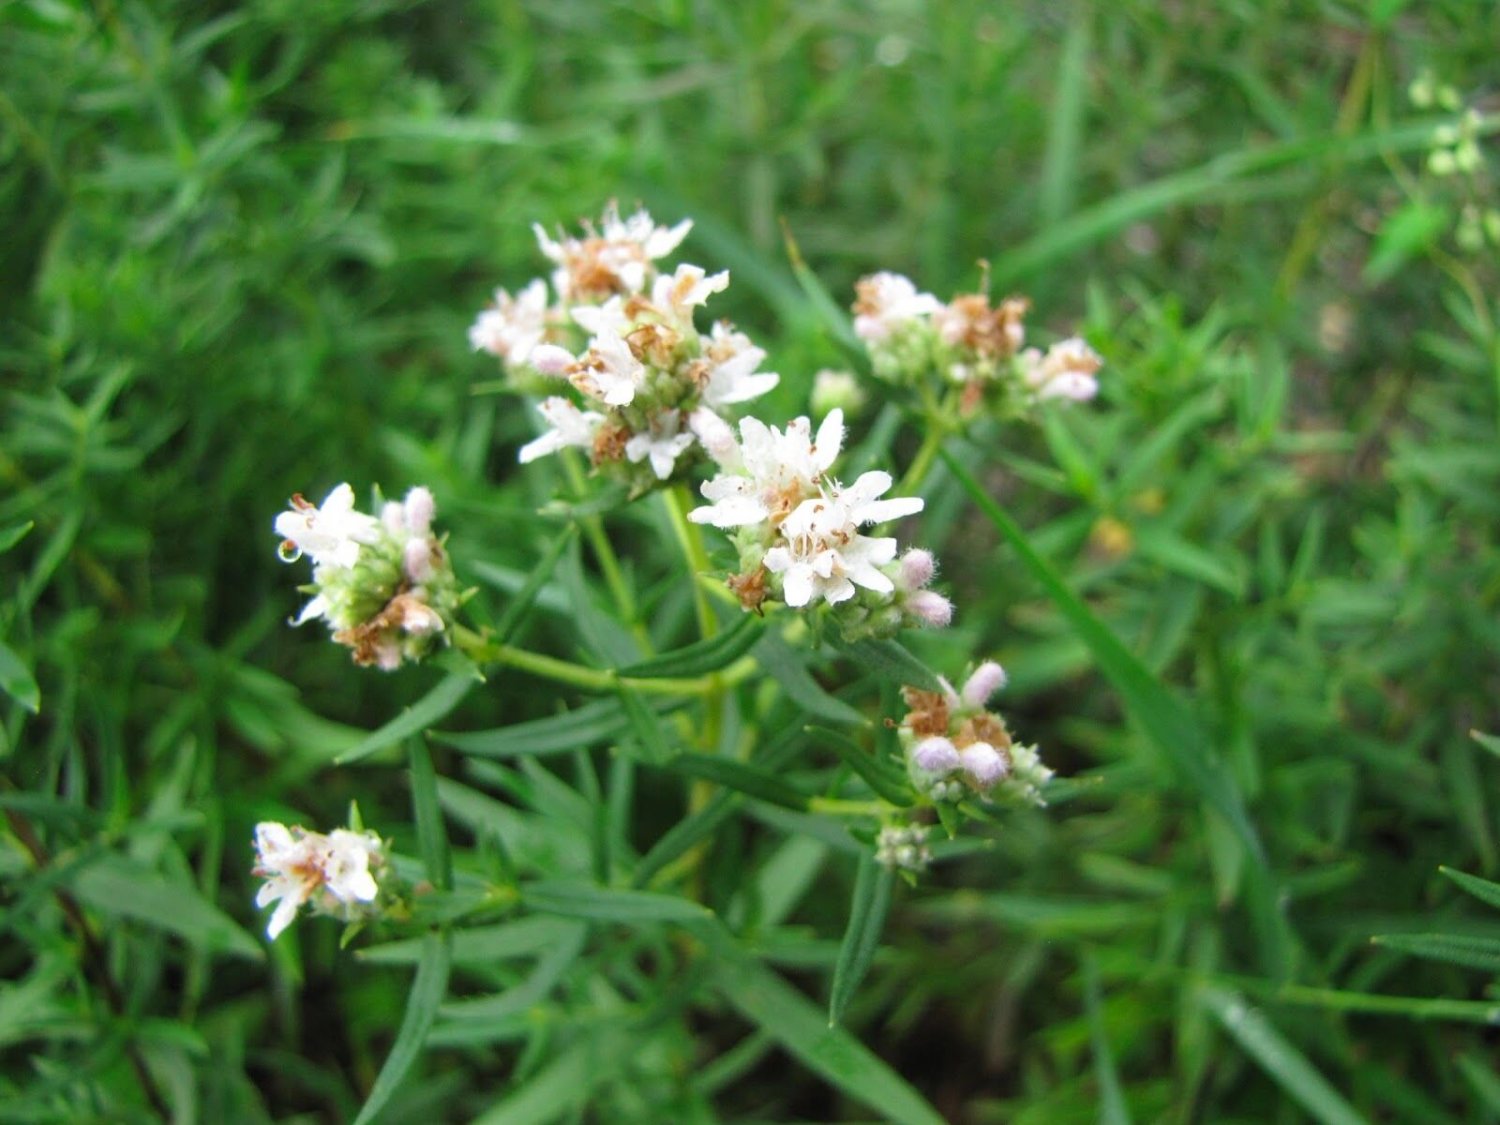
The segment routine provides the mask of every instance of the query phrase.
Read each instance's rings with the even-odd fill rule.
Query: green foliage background
[[[554,467],[513,470],[532,423],[518,400],[472,390],[494,367],[468,352],[464,330],[492,288],[541,273],[529,223],[570,224],[611,198],[697,221],[684,257],[734,277],[720,305],[771,350],[781,416],[803,411],[813,371],[844,360],[787,263],[782,224],[840,304],[860,273],[895,268],[941,296],[974,286],[987,259],[998,291],[1027,291],[1044,329],[1082,329],[1107,359],[1100,402],[962,447],[928,480],[920,540],[939,549],[959,624],[926,655],[996,655],[1012,674],[1006,712],[1068,780],[1051,810],[1010,817],[963,842],[916,890],[898,887],[879,955],[843,1022],[946,1119],[972,1122],[1498,1120],[1494,920],[1439,875],[1438,865],[1495,876],[1497,761],[1469,732],[1499,728],[1500,470],[1496,247],[1455,241],[1464,205],[1497,205],[1491,173],[1438,180],[1423,169],[1433,130],[1455,114],[1408,105],[1406,83],[1428,68],[1496,123],[1498,10],[1469,0],[1188,4],[856,3],[135,3],[11,0],[0,12],[0,728],[7,826],[0,845],[0,1117],[21,1122],[150,1119],[149,1084],[180,1121],[349,1120],[359,1112],[397,1033],[417,952],[340,953],[333,924],[303,921],[271,949],[258,940],[248,840],[257,819],[340,823],[350,800],[407,855],[422,854],[399,746],[345,768],[331,760],[440,682],[438,671],[360,672],[314,630],[290,631],[294,578],[275,562],[269,521],[291,492],[429,483],[482,614],[498,614],[559,528],[537,509],[566,486]],[[486,763],[436,743],[437,785],[463,877],[521,869],[529,910],[507,953],[455,947],[448,992],[415,1080],[394,1090],[381,1121],[930,1119],[908,1108],[821,1018],[862,846],[835,825],[746,800],[703,851],[697,893],[722,928],[679,896],[577,898],[529,879],[571,873],[606,836],[625,866],[683,816],[682,785],[606,752]],[[660,511],[643,503],[609,519],[662,648],[684,642],[688,609]],[[998,499],[1042,558],[1150,671],[1134,694],[1099,673],[1099,651],[963,488],[957,471]],[[468,731],[543,717],[580,698],[502,673],[437,726]],[[543,649],[570,633],[586,574],[544,591],[522,638]],[[1204,737],[1163,746],[1143,699],[1185,714]],[[787,775],[814,792],[836,763],[812,755]],[[1248,834],[1226,820],[1208,777],[1247,810]],[[890,457],[904,466],[921,436],[900,431]],[[1469,952],[1437,963],[1431,933]]]

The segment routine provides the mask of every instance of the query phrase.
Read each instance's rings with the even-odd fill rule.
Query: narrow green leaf
[[[451,674],[405,711],[335,758],[335,764],[347,764],[366,758],[426,729],[452,711],[478,682],[473,673],[466,671]]]
[[[1439,867],[1440,872],[1470,894],[1478,898],[1490,906],[1500,909],[1500,884],[1446,867]]]
[[[14,699],[29,712],[38,713],[40,705],[40,693],[38,685],[30,670],[12,649],[0,641],[0,690]]]
[[[561,1119],[585,1106],[594,1087],[610,1076],[610,1065],[630,1056],[625,1043],[616,1043],[612,1051],[604,1052],[595,1044],[585,1040],[565,1049],[546,1065],[474,1121],[474,1125],[536,1125]]]
[[[414,736],[408,741],[414,812],[420,853],[430,881],[441,890],[453,890],[451,855],[437,792],[436,775],[429,750],[422,736]]]
[[[1500,973],[1500,940],[1458,935],[1434,934],[1421,934],[1380,935],[1371,939],[1374,944],[1422,958],[1442,961],[1467,967]]]
[[[22,540],[35,527],[34,522],[30,520],[0,529],[0,554],[7,552]]]
[[[1135,530],[1135,548],[1139,555],[1156,563],[1168,570],[1220,590],[1235,598],[1243,598],[1245,581],[1244,574],[1228,562],[1205,548],[1198,546],[1163,528],[1146,526]]]
[[[611,888],[589,884],[547,880],[528,884],[522,887],[523,902],[531,909],[543,913],[600,922],[621,923],[700,921],[712,917],[711,911],[699,904],[679,897],[643,891]]]
[[[1040,215],[1043,227],[1052,225],[1071,210],[1078,178],[1079,155],[1082,143],[1086,95],[1089,89],[1087,66],[1090,45],[1093,8],[1088,4],[1073,7],[1060,61],[1053,75],[1046,143],[1041,172]]]
[[[1091,953],[1084,956],[1085,995],[1095,1071],[1099,1090],[1099,1125],[1130,1125],[1131,1118],[1120,1085],[1116,1066],[1105,1028],[1101,989],[1096,961]]]
[[[754,798],[797,811],[807,811],[808,797],[779,777],[750,765],[727,758],[703,754],[682,754],[664,764],[666,769],[691,777],[712,782]]]
[[[554,538],[529,574],[521,587],[508,602],[495,628],[494,640],[501,644],[508,642],[519,627],[548,582],[554,575],[558,561],[577,533],[577,524],[569,524]]]
[[[1387,216],[1382,223],[1373,249],[1365,266],[1363,276],[1366,283],[1378,284],[1396,275],[1405,265],[1431,248],[1448,228],[1451,218],[1446,208],[1432,204],[1413,201]]]
[[[1495,1072],[1492,1061],[1469,1054],[1464,1054],[1457,1057],[1459,1069],[1477,1096],[1491,1114],[1500,1115],[1500,1077]]]
[[[1471,730],[1470,736],[1484,748],[1497,757],[1500,757],[1500,736]]]
[[[898,686],[913,686],[930,691],[941,690],[941,685],[936,674],[908,650],[894,640],[871,640],[867,639],[848,644],[836,641],[836,646],[862,669]]]
[[[830,1026],[837,1025],[872,963],[890,906],[894,876],[891,870],[877,863],[874,857],[868,853],[861,857],[851,901],[850,915],[835,967],[830,993],[828,1020]]]
[[[577,923],[547,916],[529,916],[498,924],[457,930],[451,933],[451,963],[455,965],[477,963],[496,963],[506,959],[534,955],[553,947],[576,927]],[[356,951],[355,956],[360,961],[384,965],[417,964],[424,946],[424,938],[410,938],[374,945]]]
[[[632,880],[633,887],[644,887],[660,872],[710,835],[744,803],[744,796],[736,790],[723,789],[700,809],[679,821],[658,840],[637,865]],[[772,740],[755,761],[763,771],[775,771],[793,759],[806,743],[801,731],[794,728],[783,732]]]
[[[693,927],[709,943],[714,955],[711,970],[714,984],[728,1002],[782,1046],[792,1056],[857,1101],[876,1110],[886,1120],[902,1125],[942,1125],[943,1119],[904,1078],[841,1028],[828,1026],[825,1015],[795,988],[742,950],[722,925]]]
[[[1243,997],[1226,989],[1206,986],[1200,994],[1203,1003],[1235,1041],[1294,1099],[1315,1118],[1326,1125],[1366,1125],[1366,1121],[1298,1050],[1276,1030],[1260,1011],[1249,1006]]]
[[[1222,762],[1212,756],[1208,740],[1195,716],[1122,643],[1033,548],[1022,531],[951,452],[944,450],[940,455],[957,481],[1001,534],[1094,655],[1100,669],[1121,694],[1130,713],[1184,779],[1225,820],[1246,849],[1250,862],[1250,901],[1265,958],[1278,974],[1286,971],[1287,956],[1284,926],[1263,848],[1234,779]]]
[[[788,698],[810,715],[828,722],[851,725],[863,725],[868,721],[858,710],[827,692],[818,684],[806,667],[801,657],[780,637],[773,632],[767,631],[755,647],[755,655],[759,664],[777,683]]]
[[[424,937],[424,947],[407,1000],[403,1017],[393,1045],[354,1124],[365,1125],[375,1119],[397,1089],[420,1054],[446,991],[450,965],[449,939],[444,931],[432,931]]]
[[[630,728],[630,721],[619,699],[608,698],[597,700],[555,715],[510,726],[475,732],[432,732],[433,739],[465,753],[482,757],[501,758],[550,755],[598,745]]]
[[[870,753],[841,732],[814,725],[806,728],[816,745],[831,749],[864,780],[879,797],[898,807],[908,807],[914,803],[914,794],[908,778],[902,770]]]
[[[857,370],[867,371],[870,361],[863,343],[854,333],[851,318],[847,310],[833,298],[819,276],[806,265],[789,225],[783,221],[783,237],[792,272],[806,299],[805,306],[810,308],[833,342]]]
[[[123,856],[109,855],[78,869],[66,881],[81,902],[107,916],[128,919],[156,929],[172,933],[209,949],[257,960],[262,956],[261,946],[232,919],[203,897],[190,883],[170,881],[155,870]]]
[[[660,765],[669,761],[678,755],[680,748],[678,740],[673,738],[664,727],[655,711],[640,698],[639,694],[622,685],[618,691],[620,702],[639,751],[644,761],[653,765]]]
[[[749,651],[759,641],[765,623],[753,614],[741,614],[739,620],[718,635],[621,669],[619,675],[634,679],[687,677],[703,675],[724,668]]]

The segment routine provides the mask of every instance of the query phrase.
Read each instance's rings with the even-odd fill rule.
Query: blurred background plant
[[[861,843],[762,801],[742,800],[701,847],[699,897],[736,929],[733,939],[652,899],[529,897],[526,918],[459,946],[417,1081],[382,1091],[381,1120],[632,1120],[931,1118],[894,1072],[950,1121],[1500,1119],[1493,958],[1434,960],[1428,934],[1484,950],[1500,926],[1437,870],[1496,874],[1495,742],[1500,641],[1500,368],[1493,224],[1498,9],[1464,0],[1308,0],[1292,5],[793,3],[76,3],[18,0],[0,8],[0,559],[4,844],[0,851],[0,1103],[11,1120],[346,1120],[356,1116],[393,1044],[419,949],[366,936],[341,953],[336,926],[303,921],[268,949],[252,906],[251,827],[260,819],[342,824],[351,798],[403,855],[439,856],[430,819],[417,840],[406,770],[331,762],[434,687],[435,671],[360,672],[314,631],[284,628],[299,599],[270,551],[270,520],[295,490],[321,496],[339,480],[433,487],[459,570],[497,607],[522,586],[558,526],[537,514],[561,477],[512,468],[531,423],[515,399],[472,391],[495,370],[467,348],[466,327],[492,287],[538,273],[529,222],[572,223],[613,197],[697,222],[684,255],[735,278],[720,307],[770,349],[781,417],[804,411],[815,371],[848,362],[788,263],[781,223],[840,306],[862,273],[895,268],[937,294],[974,288],[986,259],[998,294],[1028,292],[1046,329],[1082,331],[1106,361],[1099,403],[958,445],[927,479],[922,527],[961,613],[942,650],[996,656],[1009,670],[1008,717],[1070,782],[1052,809],[1013,815],[894,898],[881,951],[842,1020],[891,1070],[822,1021]],[[683,816],[679,787],[608,752],[488,762],[437,742],[440,780],[411,775],[445,809],[460,872],[525,878],[593,871],[598,840],[635,857]],[[438,727],[475,729],[549,717],[559,697],[516,672],[469,693]],[[668,534],[652,505],[610,520],[646,604],[686,609],[645,549]],[[1145,665],[1145,679],[1114,678],[1074,611],[1024,563],[1034,550]],[[596,580],[564,556],[526,635],[566,633]],[[1019,545],[986,519],[963,474],[1027,531]],[[812,792],[835,772],[812,761],[793,776]],[[892,458],[905,465],[921,437],[901,431]]]

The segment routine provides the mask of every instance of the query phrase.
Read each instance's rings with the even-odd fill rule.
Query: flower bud
[[[935,558],[930,551],[920,548],[914,548],[906,552],[900,559],[899,585],[905,590],[914,591],[925,588],[933,578],[935,571]]]
[[[958,751],[964,770],[974,781],[979,788],[988,789],[1005,776],[1009,769],[1007,759],[996,749],[987,743],[976,742]]]
[[[946,628],[951,622],[953,614],[953,606],[950,600],[942,595],[930,590],[920,590],[906,599],[904,607],[908,613],[922,623],[935,628]]]
[[[431,491],[422,486],[416,486],[409,491],[404,502],[404,510],[406,530],[412,535],[424,537],[430,534],[431,523],[435,512],[435,501]]]
[[[980,709],[995,692],[1004,687],[1008,678],[1002,667],[997,662],[985,661],[969,677],[962,690],[962,699],[967,706]]]

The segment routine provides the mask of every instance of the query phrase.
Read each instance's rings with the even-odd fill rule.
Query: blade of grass
[[[1103,1016],[1102,995],[1097,964],[1092,953],[1086,953],[1083,962],[1085,981],[1085,995],[1094,1063],[1099,1089],[1099,1125],[1130,1125],[1131,1118],[1123,1096],[1113,1054],[1107,1036]]]

